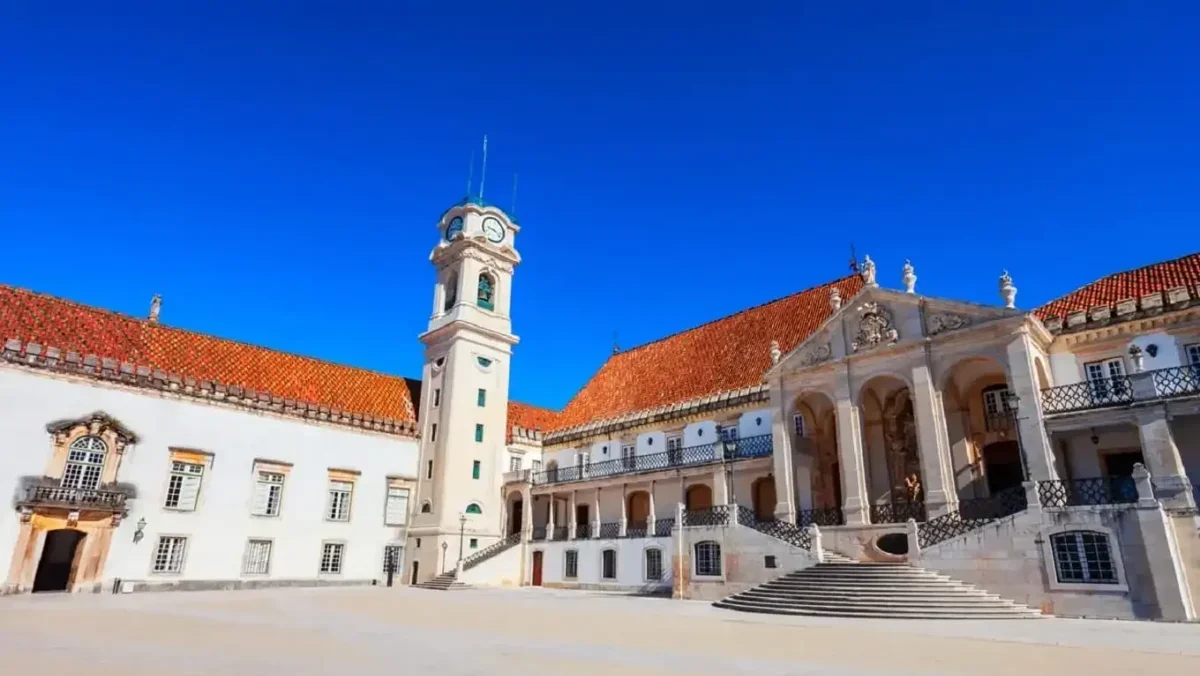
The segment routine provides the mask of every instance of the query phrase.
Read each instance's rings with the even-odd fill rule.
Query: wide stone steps
[[[415,587],[425,589],[446,591],[468,589],[469,585],[461,583],[456,580],[456,572],[452,571],[448,573],[445,573],[425,582],[412,585]]]
[[[877,618],[979,619],[1020,619],[1041,617],[1039,612],[943,575],[905,564],[877,563],[826,562],[782,577],[717,602],[717,607],[748,612],[780,614]]]

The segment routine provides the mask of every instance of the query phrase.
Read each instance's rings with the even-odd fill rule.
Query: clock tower
[[[436,270],[433,310],[427,330],[420,337],[425,349],[419,417],[421,425],[420,459],[417,492],[406,541],[407,581],[422,582],[455,569],[458,561],[498,540],[502,534],[500,493],[505,466],[508,389],[512,348],[519,340],[512,332],[510,315],[512,274],[520,259],[513,243],[520,228],[499,208],[467,199],[446,211],[438,222],[439,241],[429,257]]]

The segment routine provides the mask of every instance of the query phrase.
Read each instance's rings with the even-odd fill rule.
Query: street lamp
[[[1026,455],[1023,445],[1018,413],[1020,402],[1020,398],[1015,392],[1009,391],[1005,400],[1005,406],[1006,410],[1012,418],[1016,434],[1015,433],[1021,464],[1023,481],[1028,481],[1030,477],[1028,467]]]
[[[447,557],[448,542],[444,541],[441,544],[442,552],[442,556],[441,573],[445,573],[445,564]]]
[[[460,544],[458,558],[458,565],[461,566],[463,555],[463,541],[465,530],[465,525],[467,521],[467,517],[465,513],[460,514]]]

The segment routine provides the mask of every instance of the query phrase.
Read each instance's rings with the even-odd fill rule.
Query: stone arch
[[[793,420],[788,430],[793,440],[794,468],[795,476],[792,483],[796,493],[793,497],[798,512],[810,505],[817,508],[833,508],[841,506],[842,496],[841,475],[838,448],[836,409],[833,397],[821,390],[810,389],[802,391],[794,397],[791,409],[803,417],[805,436],[800,439]],[[776,485],[787,486],[784,481]]]
[[[774,512],[777,499],[775,478],[772,473],[752,481],[751,488],[752,503],[756,519],[763,521],[769,521],[774,519]]]
[[[712,489],[708,484],[702,483],[697,483],[687,487],[685,493],[685,508],[690,511],[708,509],[713,506],[713,494]]]
[[[1035,367],[1035,375],[1037,379],[1037,387],[1039,391],[1053,387],[1053,382],[1050,376],[1050,372],[1041,356],[1036,353],[1033,358]]]
[[[496,300],[498,289],[498,276],[493,272],[489,270],[482,270],[478,277],[476,292],[476,304],[480,307],[487,310],[495,310]]]
[[[648,491],[644,490],[637,490],[626,495],[626,515],[628,528],[646,528],[649,520],[650,504],[650,496]]]
[[[977,354],[962,357],[947,367],[940,389],[945,429],[956,490],[964,497],[981,498],[991,494],[990,486],[995,482],[987,477],[988,463],[984,449],[992,444],[1012,440],[1015,433],[1012,417],[1009,413],[1008,391],[1010,387],[1006,369],[1002,361],[989,355]],[[1010,454],[993,449],[992,466],[996,471],[1008,475],[1012,469],[1006,464]]]
[[[907,380],[893,374],[877,374],[863,383],[858,400],[862,424],[863,465],[866,472],[866,487],[871,506],[920,502],[923,491],[915,418],[911,390]]]

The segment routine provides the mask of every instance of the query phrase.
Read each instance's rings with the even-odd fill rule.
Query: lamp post
[[[1020,402],[1020,398],[1015,392],[1009,391],[1005,400],[1005,405],[1006,411],[1012,418],[1021,464],[1023,481],[1029,481],[1030,477],[1028,467],[1027,460],[1023,444],[1021,431],[1019,423],[1021,419],[1018,415]]]
[[[461,567],[463,556],[463,546],[465,529],[465,525],[467,521],[467,517],[465,513],[460,514],[460,543],[458,557],[458,566]]]
[[[443,541],[441,544],[442,552],[442,556],[441,573],[445,573],[445,565],[447,557],[448,542]]]

